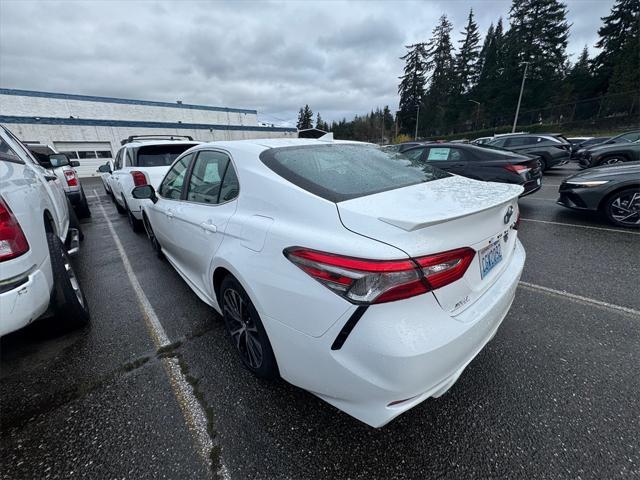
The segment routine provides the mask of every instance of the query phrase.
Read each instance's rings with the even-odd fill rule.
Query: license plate
[[[502,253],[501,247],[501,243],[497,241],[482,249],[479,253],[480,268],[481,274],[481,278],[484,278],[495,266],[501,262],[503,258]]]

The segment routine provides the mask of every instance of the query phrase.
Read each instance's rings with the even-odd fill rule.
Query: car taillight
[[[148,184],[146,177],[146,176],[143,172],[139,171],[131,171],[131,175],[133,179],[134,185],[135,186],[143,186]]]
[[[64,171],[65,178],[68,186],[78,186],[78,179],[76,174],[74,170],[68,170]]]
[[[297,266],[326,287],[351,302],[360,304],[383,303],[412,297],[447,285],[461,278],[464,275],[476,252],[470,248],[463,248],[427,256],[404,260],[370,260],[343,256],[299,247],[285,248],[284,255]]]
[[[25,236],[16,218],[2,198],[0,198],[0,262],[8,260],[19,256],[25,253],[29,250],[29,245]]]
[[[516,165],[511,164],[504,166],[505,169],[518,174],[524,174],[530,171],[531,169],[532,168],[522,165]]]

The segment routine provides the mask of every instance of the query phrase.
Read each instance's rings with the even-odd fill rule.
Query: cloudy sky
[[[257,108],[260,120],[279,124],[294,123],[297,109],[306,102],[326,120],[353,116],[387,104],[394,110],[397,106],[397,77],[401,74],[404,45],[428,39],[439,16],[445,12],[453,23],[457,40],[472,6],[482,33],[501,16],[507,17],[511,0],[390,1],[346,2],[331,1],[241,2],[182,1],[178,2],[135,1],[50,1],[0,0],[0,83],[2,87],[154,100],[173,101],[235,107]],[[593,54],[601,17],[608,14],[614,0],[567,0],[569,22],[573,23],[568,51],[574,59],[586,43]]]

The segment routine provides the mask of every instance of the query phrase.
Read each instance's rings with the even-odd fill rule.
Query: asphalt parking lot
[[[612,227],[597,217],[571,212],[555,204],[558,184],[576,169],[570,165],[547,172],[542,190],[521,200],[521,238],[529,256],[515,303],[497,335],[444,397],[428,400],[381,429],[371,429],[309,394],[283,382],[268,383],[258,380],[243,369],[223,334],[223,321],[195,296],[169,264],[156,258],[145,236],[133,233],[124,216],[119,215],[97,179],[83,181],[94,216],[83,224],[86,238],[76,264],[93,314],[90,328],[63,333],[50,321],[41,321],[1,339],[0,381],[2,436],[0,461],[2,478],[234,478],[640,478],[640,232]]]

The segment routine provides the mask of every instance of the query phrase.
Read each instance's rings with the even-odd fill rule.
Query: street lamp
[[[481,103],[477,101],[470,99],[469,98],[469,102],[471,102],[477,105],[476,110],[476,129],[478,128],[479,120],[479,115],[480,107]]]
[[[530,62],[524,62],[522,63],[526,66],[525,67],[523,74],[520,92],[516,111],[513,125],[512,129],[512,133],[515,133],[518,117],[522,98],[523,92],[526,76],[527,69]]]

